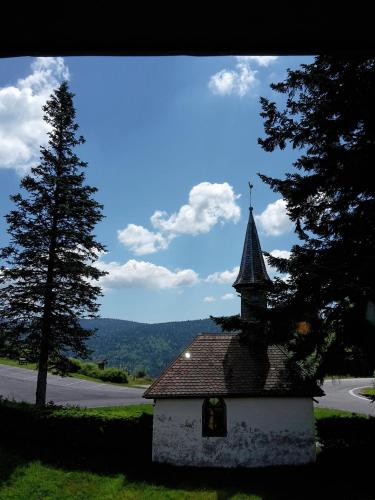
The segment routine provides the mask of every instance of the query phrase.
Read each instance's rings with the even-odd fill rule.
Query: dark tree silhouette
[[[290,276],[288,283],[277,279],[269,299],[275,332],[290,341],[296,357],[309,361],[318,378],[323,378],[329,346],[359,347],[373,368],[375,364],[374,302],[375,296],[375,185],[372,180],[375,158],[375,114],[373,110],[375,99],[375,59],[366,57],[316,56],[313,63],[302,65],[299,70],[289,71],[286,80],[270,87],[285,97],[284,104],[279,106],[265,98],[261,98],[262,114],[266,136],[258,141],[265,151],[271,152],[278,148],[282,150],[288,146],[301,151],[293,173],[286,173],[282,180],[259,174],[262,180],[286,200],[288,213],[302,242],[293,247],[289,261],[267,255],[269,263]]]
[[[79,320],[82,316],[95,317],[98,310],[97,299],[102,290],[94,283],[104,274],[93,265],[104,246],[97,242],[92,232],[95,224],[103,218],[101,205],[92,198],[97,189],[86,185],[83,170],[87,165],[74,154],[73,149],[84,142],[83,136],[77,136],[78,126],[75,122],[74,95],[68,90],[68,85],[65,81],[54,92],[43,108],[45,121],[50,125],[48,147],[41,147],[41,160],[39,165],[32,168],[31,173],[22,179],[20,185],[24,192],[10,197],[17,207],[6,216],[10,243],[0,251],[3,263],[0,274],[0,306],[2,343],[3,351],[14,354],[22,353],[38,364],[36,405],[46,405],[47,369],[51,364],[61,368],[68,352],[84,357],[88,352],[84,342],[93,332],[80,327]]]

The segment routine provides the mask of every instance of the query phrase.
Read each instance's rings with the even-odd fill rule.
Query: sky
[[[237,56],[195,57],[191,56],[91,57],[45,58],[22,57],[0,59],[0,246],[8,241],[4,216],[14,207],[8,196],[18,192],[21,178],[39,161],[39,147],[46,144],[48,127],[43,120],[42,106],[59,83],[66,79],[73,94],[79,131],[87,141],[75,150],[81,160],[88,162],[87,183],[97,187],[96,199],[104,205],[104,218],[95,228],[97,239],[106,246],[106,253],[101,255],[96,265],[109,273],[100,282],[102,289],[100,316],[150,323],[196,319],[240,313],[240,300],[232,286],[240,264],[249,210],[249,180],[253,183],[252,203],[262,249],[276,256],[288,257],[292,245],[298,242],[280,194],[274,192],[257,176],[257,172],[278,178],[291,171],[299,152],[289,149],[267,153],[258,144],[258,137],[265,137],[259,99],[262,95],[282,105],[283,97],[272,91],[269,84],[284,80],[288,70],[313,61],[311,56]],[[275,270],[268,266],[270,277],[275,276]]]

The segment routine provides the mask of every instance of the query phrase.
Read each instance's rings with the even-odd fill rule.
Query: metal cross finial
[[[250,210],[252,210],[251,197],[252,190],[253,186],[251,183],[251,181],[249,181],[248,184],[249,184],[250,194]]]

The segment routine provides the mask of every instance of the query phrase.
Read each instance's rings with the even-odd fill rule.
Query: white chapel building
[[[307,464],[315,461],[315,431],[313,407],[313,397],[324,395],[323,391],[316,385],[303,382],[295,368],[291,367],[282,345],[269,345],[260,338],[251,343],[244,341],[240,333],[199,334],[193,341],[164,372],[144,393],[145,398],[154,399],[153,436],[153,461],[184,466],[231,467],[257,467],[292,464]],[[253,307],[267,307],[265,289],[269,279],[265,267],[251,206],[239,274],[233,286],[241,296],[241,318],[254,325],[254,331],[263,331],[254,318]]]

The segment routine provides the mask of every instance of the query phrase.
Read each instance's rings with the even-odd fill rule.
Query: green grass
[[[153,415],[153,404],[138,404],[140,405],[122,406],[104,407],[90,408],[70,407],[58,408],[52,412],[56,415],[77,417],[88,416],[103,417],[107,419],[116,418],[122,418],[126,419],[137,418],[144,414]]]
[[[316,420],[320,420],[332,417],[351,418],[369,418],[368,415],[362,414],[346,411],[334,409],[326,408],[314,408],[314,415]]]
[[[57,500],[85,500],[90,499],[94,500],[131,499],[198,499],[217,499],[216,492],[200,490],[190,491],[179,488],[175,489],[146,483],[139,481],[129,481],[125,474],[103,475],[85,471],[66,470],[43,464],[36,460],[20,464],[16,463],[21,459],[15,455],[5,451],[0,451],[0,477],[3,481],[0,487],[0,499]],[[6,473],[9,468],[11,461],[15,466],[8,477]]]
[[[0,364],[11,366],[13,366],[30,369],[35,370],[36,368],[36,363],[19,364],[18,360],[15,360],[3,357],[0,357]]]
[[[375,388],[370,388],[370,387],[368,388],[364,388],[359,391],[360,394],[367,397],[371,397],[375,396]]]
[[[99,407],[89,408],[74,406],[57,406],[47,405],[42,408],[38,408],[33,404],[25,402],[19,402],[7,400],[2,400],[0,395],[0,411],[2,405],[16,409],[22,409],[27,411],[34,415],[42,414],[43,415],[50,415],[72,417],[100,417],[106,419],[135,419],[141,417],[142,414],[151,415],[153,414],[153,404],[141,404],[125,406],[119,406]]]
[[[24,407],[32,411],[41,412],[47,412],[51,414],[65,416],[75,416],[79,417],[86,416],[95,416],[109,418],[135,418],[139,417],[143,414],[153,415],[153,404],[142,404],[126,406],[115,406],[88,408],[75,406],[55,407],[47,407],[44,409],[39,409],[32,404],[28,403],[22,403],[9,401],[5,404],[17,407]],[[314,408],[314,415],[316,420],[320,420],[333,417],[352,418],[369,418],[367,415],[340,410],[327,408]]]
[[[153,414],[153,404],[138,404],[140,405],[106,407],[90,408],[68,407],[54,410],[54,413],[58,415],[81,416],[87,415],[98,416],[102,416],[110,418],[131,418],[138,417],[143,413],[151,415]],[[325,408],[315,408],[314,413],[315,419],[319,420],[332,417],[351,418],[369,418],[367,415],[340,410]]]
[[[342,374],[327,374],[324,378],[326,379],[324,380],[339,379],[345,379],[358,378],[371,377],[372,375],[372,373],[364,375]]]

